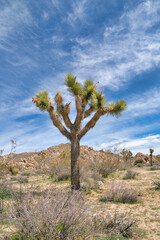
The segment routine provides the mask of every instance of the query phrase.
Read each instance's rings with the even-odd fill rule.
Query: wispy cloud
[[[60,3],[58,0],[51,0],[51,1],[53,5],[53,7],[56,7],[54,8],[59,9]]]
[[[160,65],[160,41],[159,43],[160,36],[160,32],[155,26],[160,23],[159,15],[160,6],[157,1],[146,1],[139,4],[136,8],[124,13],[120,18],[118,23],[106,27],[103,38],[99,43],[96,42],[92,39],[86,48],[82,48],[81,45],[74,47],[73,52],[74,62],[72,66],[76,68],[78,75],[84,76],[86,73],[95,79],[99,79],[102,84],[114,89],[119,88],[125,82],[132,79],[136,75],[140,74],[153,68]],[[84,42],[88,42],[88,39],[83,39]],[[80,44],[83,40],[79,39]]]
[[[111,142],[113,143],[110,144],[106,143],[102,143],[101,145],[97,147],[95,145],[95,147],[97,150],[102,149],[107,149],[111,147],[112,148],[114,147],[112,146],[117,146],[119,150],[124,149],[122,148],[131,149],[134,154],[138,153],[136,152],[141,152],[145,154],[149,154],[149,150],[150,148],[154,148],[154,154],[158,154],[159,152],[160,139],[160,135],[156,134],[157,135],[150,135],[145,137],[141,137],[133,139],[125,139],[121,141],[121,142],[117,140]]]
[[[42,16],[44,20],[48,20],[49,16],[49,13],[45,12],[47,11],[44,11]]]
[[[120,148],[125,148],[129,149],[132,148],[132,150],[135,154],[136,153],[140,151],[144,151],[144,153],[149,153],[149,149],[152,148],[156,149],[155,150],[155,154],[158,154],[159,150],[158,147],[159,149],[160,141],[160,135],[156,134],[157,135],[153,135],[141,138],[131,139],[127,141],[122,144],[119,145]]]
[[[32,18],[28,10],[24,4],[20,1],[16,0],[14,1],[12,1],[10,5],[6,4],[5,3],[1,5],[0,14],[0,24],[1,28],[0,35],[0,47],[3,46],[5,47],[5,44],[9,44],[8,40],[13,38],[11,37],[16,34],[22,34],[19,31],[19,27],[23,26],[24,28],[32,24]]]
[[[132,115],[134,117],[142,117],[146,115],[156,114],[157,112],[159,115],[160,111],[160,89],[155,88],[150,90],[149,91],[142,94],[140,95],[142,96],[132,96],[132,97],[128,104],[128,109],[126,112],[126,114]]]
[[[73,26],[77,20],[81,20],[85,18],[85,14],[86,14],[85,10],[87,2],[87,0],[82,0],[80,1],[73,1],[72,10],[72,12],[68,13],[67,21]]]

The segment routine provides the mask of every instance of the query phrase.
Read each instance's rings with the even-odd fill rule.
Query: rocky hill
[[[53,161],[59,158],[70,158],[70,143],[66,143],[68,144],[61,144],[50,147],[46,150],[43,150],[39,152],[27,152],[16,154],[17,153],[12,153],[7,155],[1,156],[1,160],[5,162],[5,163],[8,162],[12,165],[24,168],[28,168],[29,167],[34,168],[39,165],[51,160]],[[85,161],[89,158],[91,159],[96,157],[105,158],[107,154],[111,155],[115,155],[109,151],[105,151],[101,150],[100,151],[96,151],[91,147],[85,146],[87,145],[82,145],[81,148],[81,155],[80,160]],[[143,154],[139,152],[135,156],[132,160],[133,161],[141,159],[145,162],[148,163],[150,159],[150,156],[146,154]],[[156,155],[158,156],[153,156],[153,161],[157,161],[160,160],[160,155]]]
[[[31,167],[33,168],[37,166],[39,164],[46,161],[51,160],[55,160],[60,157],[66,157],[70,158],[70,143],[66,143],[68,144],[61,144],[50,147],[46,150],[43,150],[39,152],[26,152],[17,154],[15,153],[8,154],[1,157],[1,158],[5,163],[8,162],[12,165],[27,168],[27,167]],[[105,156],[105,152],[100,151],[96,151],[92,148],[87,146],[81,146],[81,160],[84,160],[88,158],[89,157],[91,158],[100,154]]]

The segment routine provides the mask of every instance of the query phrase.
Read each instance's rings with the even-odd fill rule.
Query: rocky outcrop
[[[141,153],[142,152],[138,152],[135,156],[134,158],[136,162],[136,160],[142,160],[147,163],[150,161],[150,155]],[[156,161],[156,156],[151,157],[153,158],[153,161]]]

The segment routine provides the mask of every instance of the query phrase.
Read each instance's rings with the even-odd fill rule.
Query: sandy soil
[[[142,240],[160,240],[160,191],[155,190],[153,182],[156,178],[160,178],[160,170],[151,171],[149,167],[145,167],[141,168],[134,168],[133,170],[137,171],[140,174],[133,180],[123,180],[123,178],[125,171],[119,171],[109,177],[105,181],[104,185],[101,186],[101,191],[93,191],[89,194],[86,197],[90,207],[90,214],[106,213],[108,212],[112,215],[115,211],[122,212],[130,212],[131,216],[137,220],[138,226],[143,235],[144,231],[146,236],[139,236],[132,238],[135,240],[141,239]],[[113,181],[116,181],[117,183],[122,182],[128,185],[140,193],[139,200],[136,204],[110,203],[109,202],[105,203],[99,201],[99,197],[104,195],[104,193]],[[23,191],[33,191],[40,192],[51,187],[66,188],[70,188],[70,183],[66,181],[67,182],[54,183],[48,178],[44,174],[39,176],[29,176],[29,182],[21,185]],[[0,225],[0,239],[4,239],[4,235],[14,231],[13,226],[9,226],[6,224],[2,224],[4,225]],[[18,190],[20,186],[16,181],[13,176],[11,181],[16,189]]]

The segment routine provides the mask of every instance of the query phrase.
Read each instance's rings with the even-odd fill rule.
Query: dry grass
[[[107,204],[99,201],[100,197],[104,196],[106,191],[109,190],[113,180],[113,176],[106,179],[101,187],[101,191],[97,190],[91,190],[89,194],[85,196],[85,200],[88,206],[90,206],[86,210],[88,216],[93,217],[95,214],[101,216],[101,214],[106,215],[110,213],[112,219],[114,219],[115,212],[118,208],[118,215],[120,216],[127,211],[133,216],[133,221],[137,220],[138,227],[142,230],[135,235],[133,230],[133,236],[128,239],[141,240],[160,240],[160,191],[156,191],[153,185],[153,181],[157,181],[159,170],[149,171],[149,167],[144,167],[140,168],[134,167],[136,168],[131,169],[139,173],[138,180],[135,179],[125,180],[125,184],[128,183],[130,188],[134,190],[140,190],[141,194],[138,198],[138,202],[133,204],[123,203],[108,202]],[[67,191],[70,189],[70,181],[60,182],[53,182],[49,179],[48,174],[37,175],[33,172],[34,173],[30,172],[27,180],[28,182],[23,183],[18,180],[19,175],[14,178],[8,175],[7,179],[5,180],[10,182],[15,193],[19,193],[21,184],[21,190],[24,194],[23,195],[24,197],[28,192],[38,198],[38,196],[45,196],[46,191],[56,188],[58,189],[56,190]],[[4,235],[9,235],[16,230],[13,224],[9,223],[7,224],[3,222],[0,226],[0,239],[4,239]],[[124,183],[122,179],[124,175],[125,171],[121,171],[116,174],[116,182]],[[5,199],[5,211],[6,207],[12,199]],[[105,237],[100,239],[110,239]],[[91,240],[95,238],[90,237]],[[144,235],[143,231],[147,234]],[[117,239],[115,238],[109,238],[112,239]],[[1,214],[0,218],[3,216]]]
[[[85,226],[85,206],[84,201],[80,192],[66,192],[55,189],[52,189],[52,191],[46,191],[45,194],[36,197],[31,194],[27,194],[22,200],[17,202],[13,201],[9,208],[9,216],[10,220],[14,222],[19,233],[20,239],[39,240],[43,239],[50,240],[54,239],[59,240],[66,239],[74,239],[79,236],[82,236],[82,231],[84,239],[87,234],[87,230]]]
[[[124,176],[123,179],[127,180],[128,179],[135,179],[138,175],[139,174],[135,171],[131,170],[127,170],[127,171]]]
[[[125,212],[127,213],[120,213],[116,211],[114,211],[116,212],[112,215],[109,214],[105,215],[104,214],[100,215],[94,217],[93,222],[94,220],[95,230],[100,231],[104,233],[109,236],[113,236],[114,235],[118,237],[118,236],[122,236],[127,238],[131,238],[133,235],[134,229],[133,229],[136,224],[136,220],[131,218],[131,213]]]
[[[116,182],[112,182],[109,188],[105,194],[101,199],[100,197],[100,201],[107,202],[107,201],[112,202],[130,203],[136,203],[138,199],[138,193],[137,191],[132,189],[127,185],[123,183]]]

